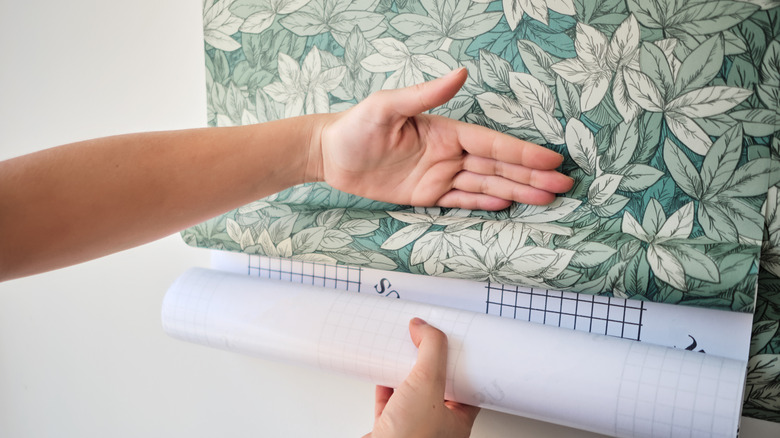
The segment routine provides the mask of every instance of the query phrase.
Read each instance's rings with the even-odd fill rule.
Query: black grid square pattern
[[[636,300],[628,300],[617,298],[548,290],[521,286],[512,286],[489,283],[487,285],[486,313],[499,316],[523,320],[561,327],[640,341],[644,303]]]
[[[361,280],[361,268],[343,265],[335,265],[309,261],[273,258],[253,255],[249,256],[248,271],[249,276],[257,276],[265,278],[274,279],[350,291],[360,292]]]

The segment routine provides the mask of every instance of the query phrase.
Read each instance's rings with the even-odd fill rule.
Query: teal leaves
[[[564,140],[564,131],[560,122],[555,116],[555,99],[549,88],[541,81],[535,77],[525,73],[507,72],[504,77],[508,78],[508,84],[503,84],[493,79],[502,77],[497,73],[493,75],[490,80],[500,86],[508,85],[508,89],[512,92],[513,98],[500,94],[488,92],[476,96],[477,100],[484,111],[486,116],[496,122],[512,128],[529,129],[535,129],[550,144],[562,144]],[[487,68],[494,69],[495,64]],[[504,65],[498,64],[499,68]]]
[[[564,15],[573,15],[576,13],[572,0],[503,0],[504,14],[509,25],[512,30],[516,28],[525,14],[534,19],[545,24],[548,24],[548,9]]]
[[[686,275],[695,278],[711,282],[718,282],[720,277],[718,268],[708,256],[688,244],[687,240],[692,232],[694,219],[694,209],[692,201],[686,204],[667,218],[658,200],[650,199],[641,225],[628,211],[624,213],[621,227],[623,232],[632,236],[647,244],[646,259],[649,266],[656,278],[681,291],[687,291]]]
[[[664,301],[728,307],[748,308],[746,301],[761,232],[761,211],[765,187],[774,182],[767,145],[774,145],[780,99],[780,47],[769,11],[747,15],[761,5],[732,1],[510,0],[505,1],[429,0],[383,1],[375,0],[207,0],[204,5],[209,119],[211,125],[249,124],[300,114],[348,109],[377,90],[415,84],[444,74],[461,65],[469,68],[469,80],[454,99],[431,113],[481,124],[529,141],[547,145],[566,156],[561,169],[577,180],[573,189],[550,206],[515,205],[501,212],[406,208],[355,197],[320,184],[295,187],[238,210],[187,235],[188,242],[251,252],[296,256],[421,273],[540,285]],[[780,271],[780,256],[765,245],[761,266]],[[703,25],[712,20],[717,31]]]
[[[209,125],[223,126],[256,123],[298,114],[346,110],[377,90],[410,85],[437,77],[461,65],[469,69],[469,80],[454,99],[431,113],[484,125],[528,141],[544,144],[565,156],[562,170],[576,180],[574,188],[547,207],[515,204],[501,212],[408,208],[355,197],[322,184],[299,185],[189,229],[182,234],[188,244],[273,256],[544,287],[750,312],[757,282],[759,287],[751,367],[744,408],[751,415],[777,419],[779,391],[776,355],[780,352],[780,231],[777,159],[780,149],[780,4],[775,0],[313,0],[203,0],[203,16]]]
[[[770,169],[769,158],[758,158],[737,169],[742,150],[742,127],[738,125],[726,132],[715,142],[705,157],[699,172],[681,149],[668,139],[664,146],[664,160],[674,181],[689,197],[699,201],[698,219],[704,233],[708,238],[719,241],[736,241],[740,238],[759,242],[762,236],[763,216],[740,199],[763,194],[767,191]]]
[[[460,40],[471,39],[492,29],[498,22],[501,17],[501,13],[495,12],[485,12],[486,6],[476,4],[472,4],[470,0],[446,0],[442,1],[421,2],[428,13],[427,16],[409,13],[398,14],[390,21],[390,25],[400,32],[408,36],[405,43],[413,53],[427,53],[439,49],[446,49],[453,40]]]
[[[704,156],[712,143],[709,136],[697,119],[707,119],[721,114],[736,106],[752,94],[750,90],[726,86],[702,86],[712,81],[720,69],[723,62],[723,44],[722,37],[718,35],[710,38],[698,46],[681,63],[672,53],[672,45],[663,45],[644,43],[640,49],[639,64],[642,71],[628,70],[625,73],[627,92],[631,99],[644,110],[654,112],[662,112],[666,123],[673,134],[694,153]]]
[[[379,36],[386,28],[383,15],[366,9],[367,2],[360,0],[348,0],[339,2],[328,0],[308,0],[304,6],[280,20],[280,24],[299,36],[315,36],[326,32],[331,34],[333,38],[342,45],[352,30],[357,27],[367,36],[371,38]]]
[[[545,52],[552,56],[561,58],[576,56],[573,39],[567,34],[577,23],[571,16],[550,12],[548,24],[528,17],[524,18],[512,30],[506,20],[502,20],[491,30],[475,38],[468,46],[466,53],[471,56],[476,56],[482,49],[492,52],[509,62],[514,70],[520,72],[524,71],[524,65],[516,42],[521,39],[533,42]]]
[[[429,55],[412,53],[405,43],[394,38],[382,38],[375,40],[371,43],[377,52],[367,57],[361,62],[361,66],[370,72],[379,73],[394,72],[385,80],[382,89],[392,89],[406,87],[425,81],[424,72],[436,78],[452,70],[449,66],[440,60]]]
[[[753,14],[759,7],[742,1],[720,0],[713,1],[701,0],[695,0],[680,2],[673,0],[627,0],[628,8],[637,18],[640,23],[650,29],[659,29],[666,35],[673,37],[682,43],[679,48],[682,54],[690,51],[702,42],[707,36],[723,32],[728,41],[734,41],[733,34],[728,30],[743,21]]]
[[[206,43],[218,49],[230,52],[241,47],[241,43],[230,37],[239,30],[243,20],[231,13],[229,9],[233,0],[218,0],[214,2],[210,0],[203,0],[203,20],[204,38]]]
[[[282,14],[289,14],[299,9],[308,3],[311,0],[236,0],[229,9],[233,14],[244,19],[239,29],[242,33],[256,34],[260,33],[270,27],[277,15]]]
[[[327,94],[338,86],[344,76],[346,68],[342,66],[323,69],[320,52],[315,46],[305,58],[301,66],[286,54],[280,52],[278,60],[280,80],[265,87],[264,91],[272,98],[278,102],[285,104],[285,117],[291,117],[303,114],[309,114],[329,112],[330,106]]]
[[[553,65],[552,69],[564,79],[582,87],[580,106],[582,111],[590,110],[600,103],[607,91],[614,75],[618,75],[613,86],[613,91],[617,97],[615,102],[624,119],[629,120],[636,116],[637,108],[629,101],[619,97],[625,95],[626,91],[622,79],[624,67],[638,68],[639,27],[632,14],[618,27],[609,42],[604,34],[592,27],[581,23],[577,24],[575,47],[577,52],[577,57],[568,59]]]

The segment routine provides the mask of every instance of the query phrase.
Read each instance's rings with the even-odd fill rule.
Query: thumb
[[[424,387],[431,393],[425,394],[440,400],[444,398],[446,382],[446,371],[448,347],[447,336],[441,331],[418,318],[413,318],[410,322],[409,327],[411,339],[418,348],[418,357],[410,376],[421,377],[426,379]]]
[[[396,90],[390,91],[387,96],[390,101],[391,107],[395,109],[397,113],[406,117],[411,117],[441,105],[445,103],[453,97],[464,84],[468,76],[466,68],[461,67],[439,78],[412,86]]]

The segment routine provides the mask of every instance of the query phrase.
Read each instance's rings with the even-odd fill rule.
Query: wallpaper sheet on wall
[[[190,245],[297,259],[532,286],[755,313],[744,413],[780,422],[780,224],[778,184],[780,173],[780,2],[773,0],[503,0],[203,0],[209,122],[213,126],[246,124],[311,113],[344,111],[377,90],[407,86],[442,75],[459,66],[468,67],[469,79],[459,95],[432,113],[482,125],[552,148],[567,157],[561,169],[577,181],[573,189],[545,208],[516,204],[502,212],[491,212],[389,205],[341,193],[321,183],[297,186],[228,213],[182,232]]]

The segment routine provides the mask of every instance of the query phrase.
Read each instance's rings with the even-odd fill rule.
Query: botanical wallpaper
[[[192,245],[297,259],[507,283],[756,313],[745,407],[747,415],[780,421],[780,194],[780,0],[203,0],[209,124],[216,126],[248,124],[304,114],[340,111],[351,107],[374,91],[407,86],[442,75],[461,65],[469,68],[469,81],[453,100],[430,112],[481,125],[552,148],[566,157],[561,170],[577,180],[573,189],[546,207],[517,204],[499,212],[390,205],[348,195],[320,183],[297,186],[183,231],[183,238]]]

